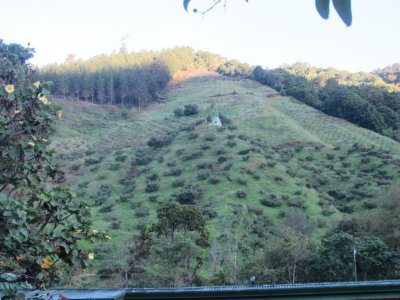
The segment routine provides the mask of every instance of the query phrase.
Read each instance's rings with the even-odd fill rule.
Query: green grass
[[[251,210],[257,209],[272,220],[276,229],[286,220],[282,216],[290,207],[297,206],[307,216],[309,225],[315,227],[312,235],[317,242],[343,215],[366,211],[364,201],[375,201],[392,181],[399,177],[398,169],[400,150],[399,143],[339,119],[329,117],[291,98],[277,95],[276,91],[248,80],[234,81],[217,77],[205,79],[194,79],[171,86],[165,102],[156,104],[142,111],[130,110],[126,119],[121,115],[122,109],[74,102],[63,102],[63,116],[57,135],[51,143],[58,152],[57,158],[67,172],[67,180],[80,197],[93,204],[99,199],[100,186],[111,187],[110,195],[103,196],[105,203],[93,209],[93,228],[109,231],[113,237],[114,249],[126,246],[122,237],[136,235],[144,224],[155,222],[157,209],[162,203],[171,199],[182,187],[172,188],[172,183],[178,179],[184,180],[186,184],[196,183],[203,189],[203,196],[194,203],[205,212],[210,210],[217,213],[216,217],[206,222],[212,239],[216,239],[230,227],[226,225],[242,213],[246,216],[231,232],[244,241],[254,239],[254,235],[248,232],[249,225],[255,217]],[[182,131],[185,127],[214,114],[216,104],[224,116],[229,118],[233,124],[217,128],[204,124],[196,125],[192,132]],[[174,132],[176,136],[170,145],[154,150],[145,145],[149,138],[164,135],[168,132]],[[196,104],[200,107],[198,116],[176,118],[172,112],[186,104]],[[151,193],[144,192],[148,181],[147,176],[154,173],[158,174],[159,190]],[[134,160],[139,149],[152,158],[148,165],[137,165]],[[281,206],[273,208],[262,205],[259,201],[272,195],[281,201]],[[208,179],[198,180],[200,172],[208,172],[211,178],[219,179],[219,183],[213,185]],[[165,176],[173,168],[180,168],[183,172],[177,176]],[[101,214],[100,209],[109,204],[115,204],[110,212]],[[244,191],[247,197],[237,198],[237,191]],[[116,200],[125,195],[128,200],[124,203]],[[149,201],[149,196],[157,196],[156,202]],[[122,155],[127,157],[119,162],[115,159]],[[118,229],[112,229],[116,222],[120,224]],[[131,177],[125,184],[120,180]],[[197,153],[199,157],[186,159]],[[170,167],[171,162],[175,162],[176,166]],[[198,165],[206,166],[201,170]]]

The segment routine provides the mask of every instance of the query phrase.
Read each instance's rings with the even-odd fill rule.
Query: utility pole
[[[357,273],[356,258],[356,254],[357,252],[355,246],[353,246],[353,253],[354,269],[354,276],[356,283],[357,281]]]

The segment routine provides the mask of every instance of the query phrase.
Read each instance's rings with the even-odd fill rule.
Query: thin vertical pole
[[[356,258],[356,254],[357,252],[355,246],[353,246],[353,252],[354,268],[354,276],[356,282],[357,280],[357,273]]]

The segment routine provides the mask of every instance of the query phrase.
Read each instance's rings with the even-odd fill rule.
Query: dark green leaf
[[[26,228],[20,228],[20,232],[23,237],[26,238],[28,237],[28,232]]]
[[[30,183],[30,184],[35,185],[36,185],[41,181],[39,176],[38,176],[35,174],[30,174],[29,176],[28,174],[28,179]]]
[[[352,24],[352,19],[351,4],[351,0],[333,0],[333,3],[334,7],[341,18],[346,25],[349,26]]]
[[[38,195],[39,198],[46,202],[50,200],[49,194],[48,196],[46,193],[42,193]]]
[[[316,8],[320,16],[324,19],[328,19],[329,17],[329,8],[330,0],[316,0],[315,2]]]
[[[184,8],[188,13],[188,6],[191,0],[184,0],[183,3]]]

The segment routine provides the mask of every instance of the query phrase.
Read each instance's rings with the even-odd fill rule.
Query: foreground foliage
[[[33,83],[34,72],[27,62],[33,55],[33,49],[14,44],[5,44],[0,39],[0,274],[7,273],[13,275],[5,281],[30,283],[37,287],[44,287],[59,283],[64,279],[72,266],[86,267],[95,254],[89,250],[85,250],[79,242],[84,241],[91,243],[99,239],[109,238],[106,234],[90,229],[89,208],[84,201],[74,198],[68,187],[62,185],[64,175],[53,160],[53,150],[49,148],[49,137],[62,113],[60,109],[52,105],[48,97],[49,84],[37,81]]]

